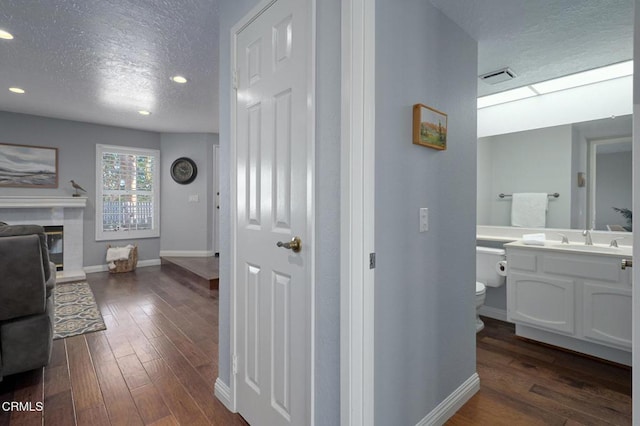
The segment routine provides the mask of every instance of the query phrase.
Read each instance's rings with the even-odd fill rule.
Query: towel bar
[[[507,194],[501,193],[497,195],[499,196],[497,197],[501,198],[510,197],[514,194]],[[546,194],[550,197],[558,198],[560,195],[560,194],[556,192],[557,193],[552,193]]]

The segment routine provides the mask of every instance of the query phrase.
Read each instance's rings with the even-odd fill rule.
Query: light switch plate
[[[428,222],[429,217],[428,212],[428,208],[420,208],[419,211],[419,230],[420,232],[424,232],[428,231],[429,227]]]

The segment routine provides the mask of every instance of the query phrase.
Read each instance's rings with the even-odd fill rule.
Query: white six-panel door
[[[236,390],[238,410],[251,425],[301,425],[310,423],[311,363],[311,248],[309,231],[310,195],[313,171],[309,159],[311,148],[308,113],[310,107],[309,84],[309,50],[311,31],[308,0],[276,0],[236,33],[236,120],[235,137],[236,159],[236,256],[235,260],[236,328]],[[300,237],[302,248],[300,252],[276,246],[277,242],[288,242],[294,237]]]

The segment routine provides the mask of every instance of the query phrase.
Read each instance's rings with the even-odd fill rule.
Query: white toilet
[[[484,324],[478,314],[480,308],[484,303],[486,292],[486,287],[499,287],[505,284],[506,280],[506,266],[505,262],[506,257],[506,253],[504,249],[489,248],[477,246],[476,249],[476,332],[480,331],[484,328]]]

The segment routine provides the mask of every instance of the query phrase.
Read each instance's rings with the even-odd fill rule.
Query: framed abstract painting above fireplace
[[[46,147],[23,145],[19,145],[0,143],[0,187],[23,187],[58,188],[58,149]]]

